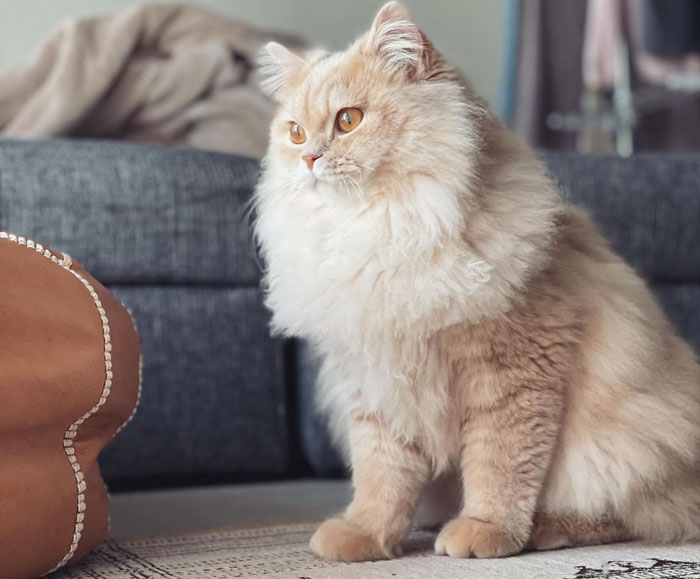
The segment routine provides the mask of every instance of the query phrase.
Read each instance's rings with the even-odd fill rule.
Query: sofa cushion
[[[587,208],[617,251],[635,267],[646,278],[700,283],[700,173],[700,158],[696,155],[662,155],[642,154],[626,159],[616,157],[590,156],[562,153],[545,153],[542,157],[565,196],[573,203]]]
[[[119,439],[105,451],[102,462],[104,475],[114,483],[148,482],[149,486],[206,477],[251,478],[284,473],[288,465],[288,452],[283,348],[281,343],[269,338],[268,319],[258,288],[200,287],[112,287],[112,291],[134,313],[143,346],[143,389],[139,413]]]
[[[661,303],[672,324],[676,327],[678,331],[693,347],[697,353],[700,353],[700,283],[662,282],[651,282],[651,289]]]
[[[114,142],[86,141],[6,141],[0,141],[0,215],[4,223],[12,225],[13,229],[68,249],[103,283],[159,284],[255,284],[259,276],[255,253],[246,222],[247,206],[259,169],[257,161],[228,155],[188,149],[143,146]]]
[[[241,157],[194,150],[94,141],[0,141],[0,228],[19,230],[69,252],[103,280],[132,311],[141,334],[144,355],[142,408],[131,425],[100,460],[111,488],[176,484],[194,479],[211,481],[277,477],[288,472],[291,461],[284,342],[269,337],[269,318],[258,285],[259,271],[245,213],[258,175],[258,163]]]

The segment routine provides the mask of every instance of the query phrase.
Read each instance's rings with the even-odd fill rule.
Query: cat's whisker
[[[340,182],[343,187],[346,194],[349,194],[349,188],[347,183],[346,178],[341,175],[339,175]]]
[[[363,193],[357,186],[350,176],[339,175],[340,181],[344,188],[346,194],[354,193],[358,196],[363,205],[363,208],[366,207],[367,203]]]
[[[368,207],[368,202],[363,190],[359,185],[352,177],[348,176],[349,181],[351,185],[352,185],[358,196],[362,202],[364,208]]]
[[[356,166],[366,170],[370,172],[371,175],[375,173],[376,171],[375,169],[366,165],[360,164],[361,163],[356,163]]]
[[[346,173],[338,173],[337,176],[340,182],[343,186],[345,193],[349,194],[351,193],[356,194],[356,190],[353,188],[351,192],[351,188],[352,182],[350,176]]]

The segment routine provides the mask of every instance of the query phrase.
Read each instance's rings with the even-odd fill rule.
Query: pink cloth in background
[[[641,80],[649,84],[658,85],[664,84],[670,75],[700,74],[700,54],[688,54],[675,57],[662,57],[651,54],[642,49],[641,0],[588,0],[584,37],[582,76],[585,88],[592,90],[611,90],[615,84],[616,46],[618,39],[622,38],[628,43],[634,68]]]
[[[622,10],[620,0],[588,0],[584,37],[583,62],[582,74],[585,88],[593,90],[604,90],[611,89],[615,82],[615,55],[617,43],[622,31],[621,18]]]

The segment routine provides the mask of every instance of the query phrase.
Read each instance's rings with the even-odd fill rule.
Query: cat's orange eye
[[[363,119],[363,112],[358,108],[344,108],[339,111],[337,116],[336,123],[338,130],[344,133],[347,133],[353,130],[360,124]]]
[[[307,139],[306,131],[302,126],[296,123],[291,123],[289,132],[291,141],[295,144],[303,144]]]

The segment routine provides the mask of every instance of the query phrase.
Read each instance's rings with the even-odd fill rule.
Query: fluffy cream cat
[[[452,477],[463,487],[460,509],[437,537],[436,551],[457,557],[510,555],[523,549],[595,544],[632,538],[671,541],[700,539],[700,369],[690,348],[678,338],[642,281],[610,248],[583,213],[564,204],[543,167],[527,146],[511,134],[446,62],[397,3],[389,3],[381,10],[370,31],[342,53],[311,52],[302,58],[273,43],[267,46],[261,63],[265,86],[279,103],[258,192],[256,230],[266,265],[266,294],[276,331],[310,340],[323,359],[319,396],[338,440],[350,451],[355,497],[343,516],[323,523],[311,541],[311,549],[323,558],[353,561],[397,556],[421,495],[434,480]]]

